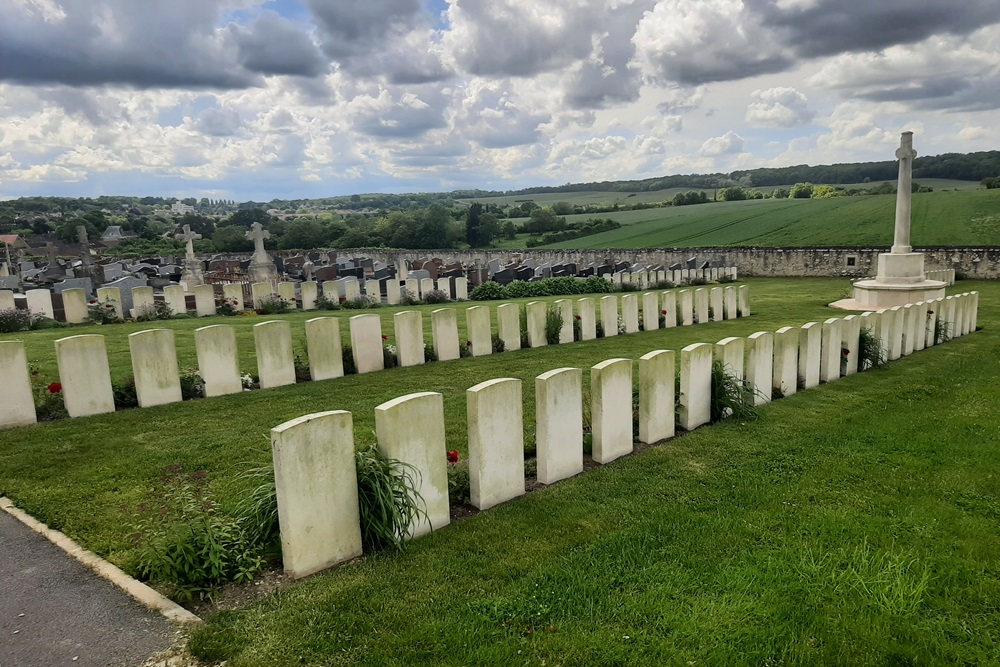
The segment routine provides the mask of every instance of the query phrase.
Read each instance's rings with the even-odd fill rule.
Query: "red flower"
[[[467,347],[471,347],[472,346],[472,342],[471,340],[467,340],[466,343]]]
[[[666,315],[667,311],[666,310],[662,310],[661,313],[662,315]]]
[[[850,350],[847,348],[842,348],[842,355],[845,356],[849,356],[850,354]]]
[[[234,299],[233,302],[234,307],[235,305],[239,305],[239,303],[238,301]]]
[[[53,382],[48,385],[47,389],[50,393],[55,394],[61,392],[62,388],[61,383],[57,382]]]
[[[574,317],[578,320],[580,320],[583,318],[579,315],[577,315]]]
[[[97,304],[97,303],[96,299],[91,299],[90,301],[89,299],[89,304],[93,305]]]
[[[458,463],[460,458],[459,453],[455,450],[451,450],[447,452],[447,458],[448,462],[454,464]]]
[[[927,313],[927,315],[933,315],[934,313],[934,311],[932,310],[928,310]]]
[[[382,340],[388,340],[388,336],[386,335],[382,335]]]
[[[643,312],[643,310],[641,307],[638,312],[641,312],[639,313]]]

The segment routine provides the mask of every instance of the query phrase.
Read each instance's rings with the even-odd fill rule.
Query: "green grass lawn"
[[[574,216],[567,216],[568,221],[583,220],[591,217],[615,219],[623,228],[542,247],[563,248],[640,248],[744,245],[767,246],[891,246],[896,195],[876,195],[818,200],[771,199],[731,202]],[[912,235],[919,245],[1000,245],[1000,190],[981,189],[917,194],[913,196]],[[497,246],[507,248],[524,247],[527,235]]]
[[[232,665],[715,664],[919,665],[994,664],[1000,651],[1000,536],[999,531],[1000,389],[995,359],[1000,349],[1000,283],[960,282],[953,291],[980,290],[980,332],[896,361],[885,370],[862,373],[767,405],[759,422],[725,421],[490,510],[414,542],[406,555],[383,554],[307,580],[247,609],[215,615],[192,639],[195,654]],[[268,429],[288,419],[326,409],[352,410],[358,442],[372,441],[375,405],[414,391],[439,391],[444,395],[448,445],[465,453],[465,389],[488,378],[523,378],[527,432],[532,433],[533,377],[562,365],[588,368],[601,360],[739,336],[839,315],[824,306],[845,293],[844,279],[750,281],[752,318],[401,369],[0,432],[0,494],[115,562],[128,567],[130,552],[125,504],[139,501],[169,463],[208,471],[225,505],[244,491],[236,480],[240,462],[263,463],[269,459]]]

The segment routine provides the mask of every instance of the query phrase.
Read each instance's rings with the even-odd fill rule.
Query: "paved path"
[[[176,630],[161,614],[149,611],[123,592],[68,555],[44,537],[34,532],[4,511],[0,511],[0,667],[57,667],[63,665],[78,667],[136,666],[171,646]]]

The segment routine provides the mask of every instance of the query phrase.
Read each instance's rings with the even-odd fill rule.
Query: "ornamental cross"
[[[46,254],[48,258],[48,264],[50,270],[58,266],[57,252],[56,248],[52,242],[47,242],[45,248]]]
[[[186,242],[186,258],[191,261],[195,260],[193,241],[196,240],[202,239],[201,235],[191,231],[190,225],[186,224],[183,227],[183,234],[175,234],[175,238]]]
[[[263,259],[266,255],[264,247],[264,240],[270,238],[270,233],[264,229],[260,222],[254,222],[251,226],[251,230],[246,233],[245,238],[253,240],[255,244],[255,256],[259,259]]]
[[[85,250],[89,247],[89,240],[87,231],[86,226],[82,225],[76,227],[78,238],[78,242],[83,246]]]

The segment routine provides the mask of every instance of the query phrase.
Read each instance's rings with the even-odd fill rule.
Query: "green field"
[[[813,200],[809,199],[753,200],[584,215],[567,216],[567,221],[584,220],[590,217],[611,218],[622,224],[623,228],[543,247],[574,248],[636,248],[722,246],[890,246],[892,240],[896,195],[877,195]],[[1000,245],[1000,190],[972,190],[914,194],[912,202],[912,238],[914,246],[951,245]],[[505,242],[501,247],[523,247],[527,237],[519,236],[517,240]]]
[[[577,206],[603,204],[611,205],[615,203],[622,205],[641,203],[655,203],[670,200],[678,193],[704,190],[711,198],[712,188],[679,187],[653,191],[635,192],[584,191],[510,195],[462,200],[456,200],[466,203],[477,201],[484,204],[514,205],[527,201],[531,201],[541,206],[549,206],[557,202],[568,202]],[[983,187],[979,182],[944,179],[917,179],[921,185],[930,186],[937,192],[946,189],[973,190]],[[859,188],[870,188],[878,182],[851,184],[836,184],[836,186],[846,189]],[[768,194],[778,187],[789,189],[792,184],[780,186],[764,186],[755,188]]]
[[[953,291],[981,291],[980,332],[904,358],[883,370],[866,372],[768,404],[758,422],[729,421],[689,434],[467,519],[413,543],[407,554],[384,553],[301,582],[245,609],[214,615],[193,637],[192,650],[211,664],[227,659],[229,667],[300,665],[651,665],[987,665],[1000,653],[1000,534],[997,530],[1000,452],[1000,372],[982,361],[1000,354],[1000,284],[961,281]],[[585,368],[610,357],[635,358],[653,349],[671,349],[840,315],[824,305],[844,295],[847,281],[754,279],[750,282],[753,317],[410,368],[0,431],[0,491],[32,514],[128,569],[131,563],[127,505],[139,502],[170,463],[207,470],[225,507],[246,491],[237,479],[241,464],[269,461],[268,429],[290,418],[333,408],[353,411],[357,441],[371,442],[375,405],[415,391],[440,391],[444,396],[448,447],[465,453],[465,388],[494,377],[524,379],[525,431],[531,440],[535,375],[561,366]],[[44,349],[52,332],[31,332],[21,335]]]

